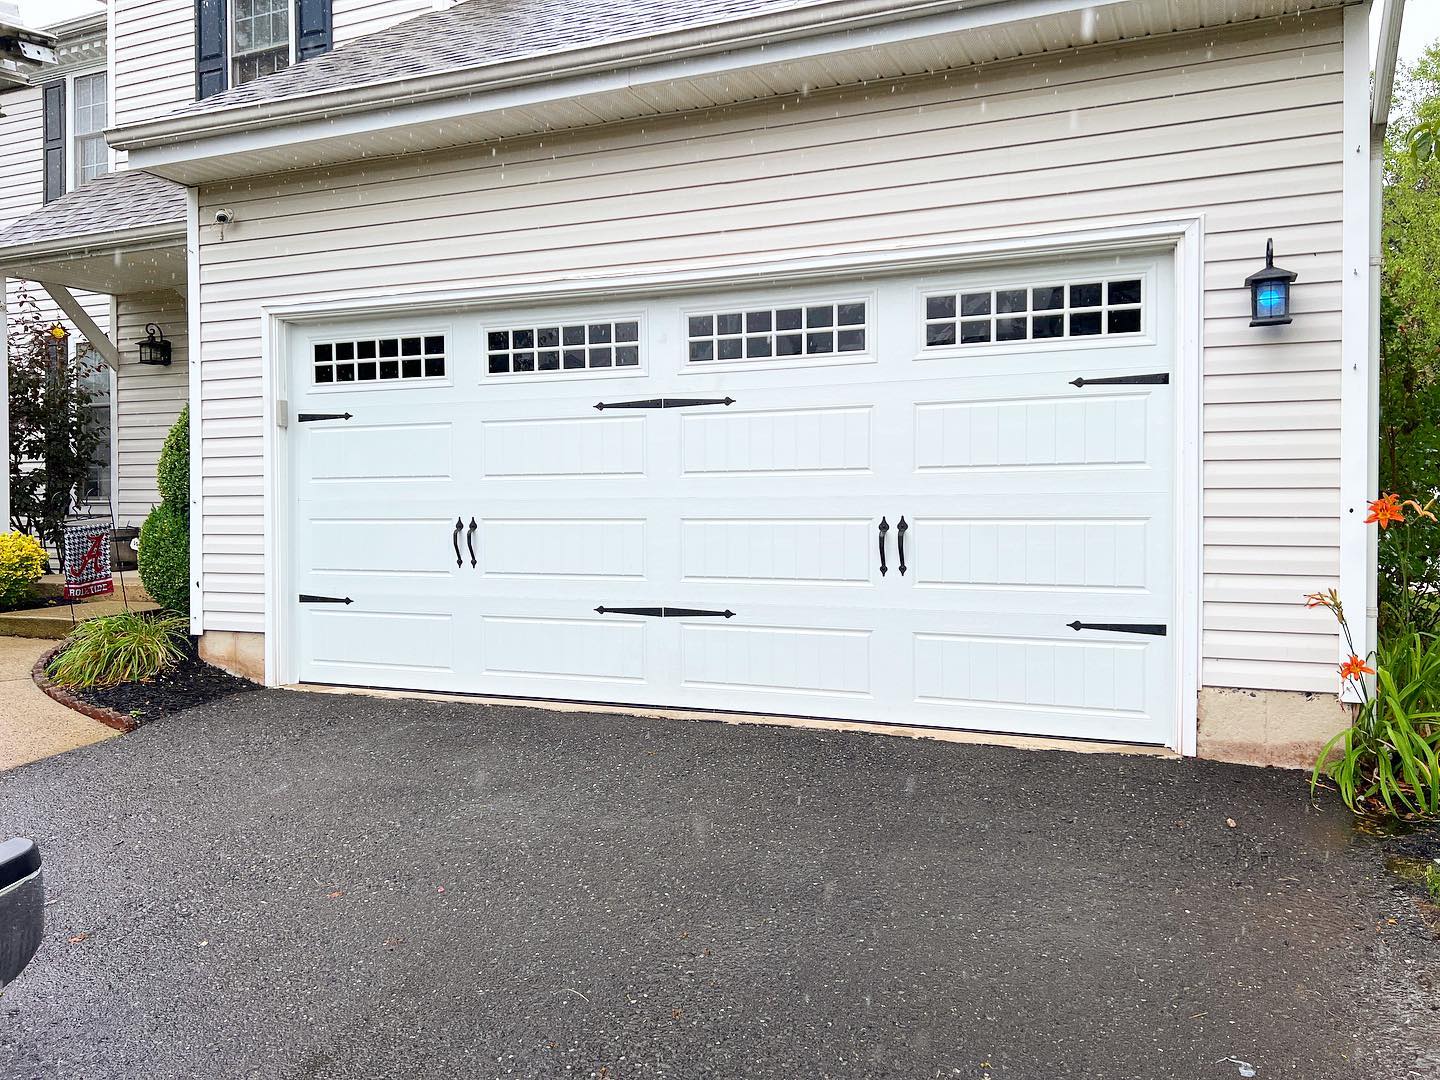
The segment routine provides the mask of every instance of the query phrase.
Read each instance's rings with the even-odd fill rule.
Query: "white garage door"
[[[289,339],[289,676],[313,682],[771,713],[1162,743],[1174,741],[1172,284],[1166,260],[1129,258],[931,276],[846,281],[457,312],[298,327]]]

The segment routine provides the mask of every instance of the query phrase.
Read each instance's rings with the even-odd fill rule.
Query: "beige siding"
[[[875,248],[959,233],[979,240],[1039,229],[1060,231],[1123,215],[1205,214],[1204,287],[1204,684],[1333,692],[1336,640],[1328,622],[1297,606],[1302,594],[1337,580],[1342,60],[1340,15],[1330,13],[792,99],[455,152],[203,190],[202,222],[219,204],[233,207],[241,224],[225,234],[202,230],[204,462],[205,628],[262,630],[260,304],[319,294],[368,294],[636,270],[648,266],[727,264],[844,246]],[[1250,329],[1242,281],[1255,267],[1269,235],[1300,278],[1295,325],[1268,338]]]
[[[117,323],[122,362],[116,381],[117,390],[116,449],[117,465],[116,514],[119,525],[139,524],[160,498],[155,486],[156,461],[166,436],[188,399],[188,330],[184,298],[171,292],[124,295],[117,300]],[[140,365],[134,342],[144,339],[146,323],[158,323],[173,347],[171,367]]]

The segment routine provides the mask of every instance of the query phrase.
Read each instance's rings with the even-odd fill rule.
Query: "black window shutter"
[[[227,63],[226,0],[195,0],[196,66],[196,91],[198,100],[208,97],[227,89]]]
[[[43,128],[43,200],[47,203],[61,197],[65,193],[66,183],[65,122],[66,102],[64,81],[47,83],[42,90]]]
[[[302,60],[331,51],[332,46],[332,19],[331,0],[295,0],[297,59]]]

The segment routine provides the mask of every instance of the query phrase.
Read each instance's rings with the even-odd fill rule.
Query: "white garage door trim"
[[[409,295],[401,302],[394,297],[313,296],[299,302],[262,309],[265,500],[265,648],[267,683],[283,686],[297,681],[297,663],[293,654],[288,560],[276,554],[289,551],[289,524],[280,510],[289,504],[289,441],[283,396],[290,382],[284,341],[291,326],[347,316],[415,315],[564,299],[589,300],[614,292],[640,293],[725,288],[775,277],[794,284],[865,273],[967,269],[987,263],[1174,248],[1176,351],[1173,383],[1177,413],[1173,521],[1175,582],[1174,689],[1175,729],[1166,744],[1188,756],[1195,752],[1200,642],[1201,488],[1200,446],[1202,267],[1203,218],[1126,221],[1070,233],[930,244],[887,251],[835,250],[801,258],[726,267],[679,265],[601,279],[497,282],[483,289]]]

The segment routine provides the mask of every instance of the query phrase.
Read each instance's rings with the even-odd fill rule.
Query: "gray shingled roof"
[[[425,15],[358,39],[331,52],[177,110],[175,114],[206,113],[235,106],[297,98],[311,94],[492,65],[673,32],[789,10],[819,6],[833,0],[469,0],[448,9]]]
[[[18,220],[0,234],[0,249],[28,246],[63,240],[83,241],[85,236],[167,224],[184,225],[187,208],[186,187],[145,172],[125,170],[99,177]]]

